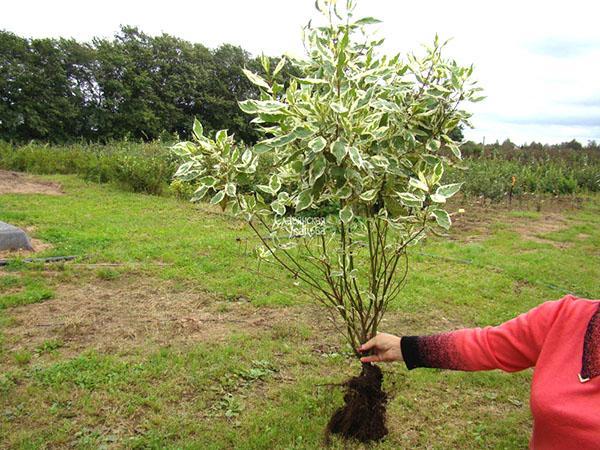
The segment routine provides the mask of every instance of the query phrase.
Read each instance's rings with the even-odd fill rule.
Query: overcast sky
[[[445,53],[464,64],[475,63],[476,75],[488,98],[473,109],[475,129],[466,131],[467,138],[489,142],[509,138],[518,143],[537,141],[552,143],[576,138],[585,144],[590,139],[600,140],[600,3],[596,0],[545,1],[531,0],[504,0],[500,2],[456,0],[448,1],[359,0],[359,13],[377,17],[385,22],[376,27],[380,36],[386,38],[385,51],[392,53],[418,49],[420,44],[431,41],[436,31],[443,38],[454,38]],[[148,34],[167,33],[212,47],[225,43],[237,44],[256,54],[265,53],[275,57],[287,52],[302,54],[300,29],[315,13],[313,0],[198,0],[140,1],[31,0],[27,1],[4,1],[0,9],[0,28],[28,37],[69,37],[89,41],[93,36],[110,37],[123,25],[135,25]]]

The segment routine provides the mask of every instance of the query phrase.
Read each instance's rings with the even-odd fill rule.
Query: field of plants
[[[460,168],[453,168],[448,175],[448,181],[465,181],[461,191],[467,198],[483,200],[489,203],[508,202],[511,191],[515,199],[533,201],[549,197],[569,195],[600,191],[600,147],[575,148],[567,143],[561,146],[541,148],[529,147],[504,149],[498,145],[489,145],[482,151],[482,145],[468,143],[463,146],[464,161]],[[180,163],[169,149],[174,141],[148,143],[118,141],[108,145],[94,144],[75,144],[63,146],[44,145],[33,143],[22,147],[0,142],[0,169],[21,171],[39,174],[76,174],[85,180],[103,183],[115,183],[127,190],[152,194],[188,196],[194,190],[178,181],[173,184],[173,176]]]
[[[34,256],[77,255],[75,262],[45,265],[14,260],[0,272],[0,440],[10,448],[70,447],[79,448],[313,448],[322,446],[323,427],[343,394],[334,385],[353,373],[352,354],[317,306],[294,288],[294,279],[272,266],[259,266],[246,241],[252,237],[242,223],[206,204],[196,206],[179,199],[123,191],[118,185],[89,183],[71,174],[30,179],[61,184],[62,195],[0,194],[0,214],[3,219],[28,229],[34,238],[50,246]],[[393,303],[381,330],[404,334],[424,333],[497,323],[568,292],[592,298],[599,297],[597,281],[600,276],[600,200],[597,194],[580,196],[580,204],[539,211],[471,206],[457,221],[451,240],[433,239],[414,250],[407,287]],[[531,430],[528,396],[531,373],[465,373],[422,369],[409,372],[400,364],[384,365],[389,402],[388,415],[390,436],[375,448],[524,448]],[[348,448],[348,443],[334,439],[333,448]]]
[[[481,197],[493,202],[507,200],[510,192],[516,197],[525,195],[530,197],[542,194],[549,194],[554,196],[588,192],[596,192],[600,190],[600,148],[593,143],[584,148],[577,141],[553,146],[532,145],[519,147],[512,145],[493,145],[483,146],[469,142],[462,147],[467,159],[468,174],[463,191],[465,195],[472,197]],[[455,173],[456,180],[461,179],[466,173]]]

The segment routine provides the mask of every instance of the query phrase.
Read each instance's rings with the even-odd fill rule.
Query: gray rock
[[[24,231],[12,225],[0,221],[0,251],[7,250],[17,250],[22,249],[29,250],[33,250],[30,240]]]

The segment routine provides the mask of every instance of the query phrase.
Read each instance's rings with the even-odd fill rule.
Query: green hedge
[[[114,182],[131,191],[160,195],[169,183],[177,167],[177,163],[171,155],[166,145],[159,142],[144,144],[123,141],[105,145],[97,145],[91,144],[63,146],[52,146],[33,144],[17,148],[5,143],[0,145],[0,167],[4,169],[42,174],[76,174],[87,180],[102,183]]]

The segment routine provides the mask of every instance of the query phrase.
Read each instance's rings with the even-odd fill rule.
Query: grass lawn
[[[252,253],[253,239],[243,224],[207,206],[195,206],[179,200],[124,192],[108,185],[87,184],[72,175],[46,178],[62,184],[65,195],[0,194],[0,219],[28,229],[33,237],[51,245],[41,256],[76,255],[75,262],[47,265],[15,262],[0,270],[0,447],[14,448],[320,448],[323,444],[323,428],[334,409],[341,404],[342,393],[327,383],[339,383],[360,369],[321,311],[293,286],[293,280],[275,266],[259,265]],[[415,334],[500,323],[546,300],[559,298],[569,292],[590,298],[600,297],[600,195],[583,200],[581,207],[535,211],[469,208],[449,240],[432,240],[414,250],[408,285],[391,307],[384,329],[399,334]],[[530,371],[510,375],[498,372],[470,373],[430,370],[408,371],[401,364],[385,366],[390,436],[372,448],[525,448],[532,428],[528,404]],[[332,448],[348,448],[344,442],[333,441]]]

